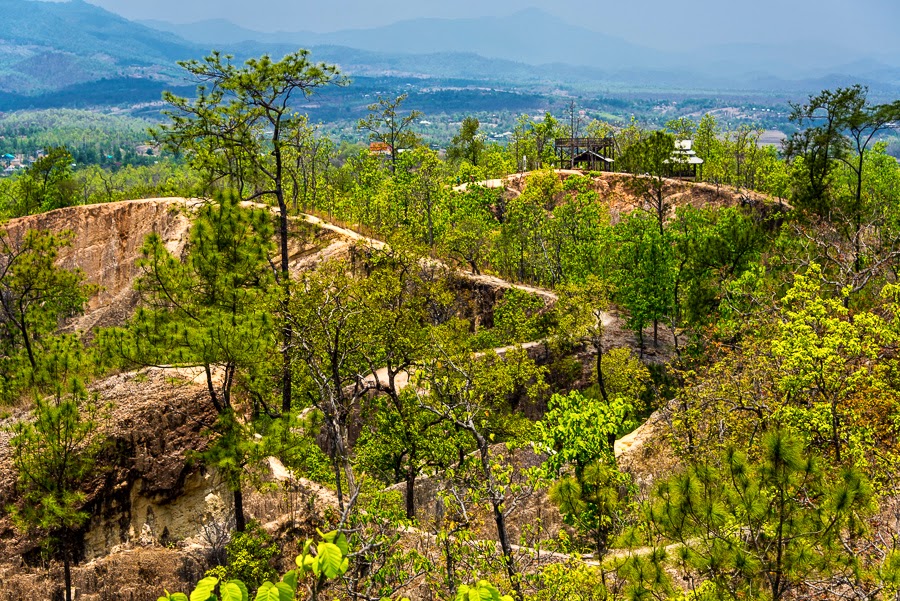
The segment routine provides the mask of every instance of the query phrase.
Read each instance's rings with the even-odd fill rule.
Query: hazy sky
[[[537,7],[590,29],[616,35],[640,44],[658,47],[680,44],[692,46],[705,42],[714,43],[785,40],[793,36],[808,40],[828,38],[846,47],[859,45],[871,50],[900,50],[900,2],[893,0],[748,0],[738,2],[731,0],[572,0],[552,2],[548,0],[455,0],[442,2],[413,0],[87,0],[131,19],[159,19],[180,23],[216,18],[225,18],[248,28],[266,31],[291,31],[308,30],[322,32],[348,28],[372,27],[417,17],[465,17],[508,14],[527,7]]]

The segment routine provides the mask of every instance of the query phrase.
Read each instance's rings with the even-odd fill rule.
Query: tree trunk
[[[67,547],[64,552],[64,556],[63,560],[64,566],[64,576],[65,598],[66,601],[72,601],[72,590],[71,567],[70,553]]]
[[[343,496],[343,489],[342,484],[341,469],[336,448],[335,437],[332,433],[331,437],[330,456],[334,473],[336,488],[336,493],[338,500],[339,509],[342,513],[344,509]]]
[[[451,537],[447,535],[444,539],[443,548],[445,560],[446,585],[452,599],[455,596],[456,592],[455,564],[453,560],[453,556],[451,546]]]
[[[286,415],[290,413],[292,402],[292,390],[291,347],[293,335],[293,328],[288,318],[290,298],[288,235],[289,231],[288,227],[287,210],[284,200],[279,198],[279,214],[282,289],[282,316],[283,320],[282,333],[282,414]]]
[[[23,337],[23,342],[26,349],[30,364],[32,369],[36,369],[36,361],[29,335],[26,323],[25,313],[26,313],[20,302],[20,307],[21,323],[15,319],[14,322],[18,326]]]
[[[495,490],[492,470],[490,462],[488,441],[482,436],[476,433],[476,438],[479,448],[484,476],[489,488],[489,495],[494,519],[498,534],[498,538],[504,558],[505,569],[515,592],[515,598],[519,601],[524,599],[518,579],[505,516],[502,510],[503,498],[499,497]]]
[[[233,491],[235,522],[235,527],[238,532],[244,532],[246,529],[246,521],[244,513],[242,491],[239,484],[237,489]]]
[[[283,165],[280,141],[280,122],[276,122],[273,138],[273,153],[275,160],[275,175],[274,180],[275,194],[279,209],[279,223],[281,266],[280,264],[282,295],[282,317],[283,321],[282,332],[282,414],[286,415],[290,412],[292,403],[292,388],[291,347],[293,335],[293,329],[288,316],[290,309],[290,284],[288,238],[289,234],[288,211],[285,198],[283,183]]]
[[[524,599],[518,579],[513,556],[506,523],[504,515],[501,508],[501,503],[492,498],[491,503],[495,522],[498,532],[498,537],[503,554],[506,571],[515,592],[516,599],[520,601]]]
[[[841,463],[841,449],[839,433],[839,423],[840,419],[839,417],[837,403],[836,401],[832,401],[831,405],[832,421],[832,436],[835,453],[835,458],[837,463]]]
[[[416,515],[415,498],[415,489],[416,473],[414,469],[410,467],[407,471],[406,476],[406,514],[408,519],[415,519]]]
[[[597,373],[597,380],[602,399],[606,402],[608,402],[608,397],[606,389],[602,365],[602,360],[603,354],[602,347],[602,343],[598,337],[594,342],[597,353],[596,367]]]

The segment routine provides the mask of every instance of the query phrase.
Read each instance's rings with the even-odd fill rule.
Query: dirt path
[[[541,297],[548,305],[555,303],[558,299],[558,295],[553,291],[538,287],[514,283],[505,280],[496,276],[482,275],[476,275],[460,269],[455,269],[436,259],[425,259],[433,265],[445,268],[460,277],[470,281],[491,286],[502,289],[514,288]],[[340,235],[362,243],[371,248],[382,250],[387,249],[387,244],[380,240],[365,236],[349,229],[338,226],[318,217],[308,214],[301,213],[296,219],[304,221]]]
[[[541,297],[547,308],[559,301],[559,296],[551,290],[535,286],[513,283],[496,276],[486,275],[476,275],[464,270],[453,269],[438,259],[423,259],[453,272],[460,277],[479,284],[491,286],[500,289],[516,289]],[[624,328],[624,324],[615,311],[601,313],[602,324],[604,328],[604,345],[606,349],[625,347],[638,350],[636,338],[633,333]],[[302,213],[292,219],[301,220],[377,250],[384,250],[388,245],[384,242],[361,234],[352,230],[338,226],[316,216]],[[641,446],[652,426],[647,423],[641,425],[634,431],[615,442],[614,453],[617,458]],[[363,382],[369,384],[388,383],[388,371],[386,367],[364,376]],[[493,349],[499,356],[514,348],[531,349],[545,344],[544,340]],[[404,371],[395,375],[394,385],[400,391],[410,384],[410,373]],[[666,353],[656,356],[656,349],[650,349],[657,360],[666,360]],[[488,180],[478,183],[492,185],[506,180]],[[564,174],[581,173],[576,171],[559,170],[555,172]],[[521,173],[514,176],[520,178],[526,177],[529,173]],[[264,207],[273,208],[266,205],[257,205]]]
[[[521,172],[509,175],[504,178],[491,179],[473,182],[467,182],[459,184],[453,187],[452,190],[458,192],[462,192],[466,190],[471,186],[478,186],[491,189],[502,188],[506,188],[518,195],[520,192],[514,188],[509,187],[511,183],[520,181],[525,179],[533,173],[531,170],[527,172]],[[577,170],[555,169],[554,172],[560,175],[582,175],[582,172]]]

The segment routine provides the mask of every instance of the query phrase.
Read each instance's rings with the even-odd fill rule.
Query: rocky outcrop
[[[230,517],[232,496],[214,472],[203,468],[196,457],[210,442],[206,432],[216,418],[201,377],[182,371],[155,368],[110,376],[92,385],[100,401],[113,407],[103,429],[111,441],[102,462],[106,469],[85,488],[92,517],[81,534],[80,558],[75,577],[80,599],[157,599],[162,587],[181,591],[201,576],[210,539],[221,533]],[[141,200],[71,208],[11,221],[6,227],[12,237],[32,228],[74,232],[71,246],[60,250],[60,265],[80,269],[101,289],[89,302],[85,313],[66,327],[84,332],[126,321],[139,300],[133,286],[142,270],[136,265],[145,236],[157,232],[171,252],[182,255],[188,242],[192,211],[201,201],[174,198]],[[332,493],[323,487],[293,477],[284,467],[270,461],[258,470],[273,484],[267,494],[246,493],[245,511],[273,532],[289,532],[298,541],[297,529],[316,523],[317,514],[336,504]],[[293,233],[289,242],[292,270],[311,270],[324,261],[337,258],[360,259],[357,244],[379,249],[382,243],[307,216],[292,220]],[[17,592],[41,590],[54,577],[42,565],[35,542],[17,535],[8,518],[0,518],[0,599],[18,599]],[[512,284],[493,277],[457,273],[450,283],[458,299],[457,311],[482,326],[491,325],[493,305]],[[511,528],[517,538],[539,520],[549,532],[558,532],[562,525],[559,513],[541,493],[523,499]],[[14,474],[9,463],[8,431],[0,428],[0,507],[15,502]],[[430,479],[424,477],[416,488],[424,514],[434,514],[437,488],[429,488]],[[541,297],[549,307],[557,298],[551,291],[515,286]],[[538,460],[531,453],[512,458],[519,471]],[[526,348],[531,355],[546,354],[544,345],[534,344]],[[153,590],[132,586],[135,582],[153,580]],[[490,520],[483,516],[485,537],[492,537]],[[27,410],[15,410],[9,420],[26,418]],[[525,408],[524,412],[537,416],[540,408]],[[613,339],[614,320],[606,324]]]
[[[84,272],[88,281],[98,286],[99,290],[87,303],[84,314],[66,324],[67,329],[89,333],[99,327],[121,324],[132,314],[140,297],[133,287],[142,270],[137,264],[145,239],[152,233],[159,235],[170,252],[180,256],[188,243],[192,212],[204,201],[197,199],[173,198],[156,198],[71,207],[9,221],[5,228],[13,240],[31,228],[57,232],[72,231],[72,245],[60,249],[58,264],[67,269],[79,268]],[[320,225],[297,220],[289,244],[292,270],[311,269],[323,260],[349,256],[353,240]]]
[[[103,379],[94,388],[102,400],[114,408],[104,429],[110,440],[106,472],[91,502],[93,517],[86,530],[84,555],[88,559],[101,556],[118,547],[136,542],[172,542],[195,536],[202,525],[201,519],[220,518],[227,514],[228,494],[221,482],[212,474],[200,469],[194,454],[205,449],[209,440],[206,431],[214,423],[215,413],[204,387],[190,379],[163,369],[148,369]]]
[[[98,293],[89,300],[84,314],[71,322],[69,328],[85,332],[103,326],[122,323],[132,312],[139,298],[133,284],[141,269],[136,265],[145,239],[150,233],[158,233],[172,253],[180,253],[187,241],[190,219],[186,209],[194,203],[180,198],[126,201],[68,208],[12,220],[5,227],[13,239],[31,228],[59,232],[69,230],[73,233],[72,245],[60,250],[58,264],[66,269],[80,268],[85,272],[88,281],[100,287]]]
[[[225,544],[232,520],[232,495],[214,470],[205,469],[195,454],[206,449],[210,440],[207,432],[216,418],[203,382],[186,370],[151,368],[107,377],[91,386],[99,401],[111,408],[101,427],[109,442],[102,458],[103,471],[84,487],[90,519],[80,534],[79,562],[73,573],[78,599],[155,601],[164,589],[188,591],[210,566],[209,554]],[[337,504],[330,490],[296,477],[273,459],[256,468],[256,476],[271,482],[264,494],[245,489],[245,514],[260,521],[275,536],[291,534],[294,541],[310,535],[321,522],[321,512]],[[21,591],[46,591],[35,598],[56,598],[51,592],[61,583],[60,568],[55,562],[48,564],[40,557],[38,541],[18,535],[8,516],[0,517],[0,601],[21,599]],[[8,431],[0,429],[0,507],[16,502],[15,475],[9,460]],[[3,423],[27,417],[26,410],[18,410]]]
[[[185,537],[190,529],[182,523],[190,512],[179,508],[185,505],[194,505],[197,497],[203,498],[222,488],[193,464],[191,454],[206,448],[209,440],[204,431],[214,422],[214,414],[203,387],[177,378],[161,368],[111,376],[92,387],[100,402],[113,406],[111,412],[103,421],[102,430],[109,439],[101,463],[104,467],[97,478],[86,486],[88,509],[93,516],[85,530],[83,555],[88,558],[104,554],[110,549],[148,537],[157,541],[174,540],[176,536]],[[5,516],[0,522],[0,557],[27,556],[37,548],[30,539],[16,537]],[[9,461],[0,456],[0,506],[15,503],[14,476]],[[0,444],[4,454],[9,446]]]

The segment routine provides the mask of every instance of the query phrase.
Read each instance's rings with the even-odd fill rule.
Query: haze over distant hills
[[[375,52],[413,54],[471,52],[484,57],[520,62],[532,65],[561,64],[590,67],[612,73],[627,69],[678,71],[688,79],[691,74],[722,79],[740,85],[747,80],[766,76],[790,79],[801,79],[831,75],[857,75],[863,77],[891,69],[882,61],[890,59],[842,47],[838,44],[809,43],[796,41],[774,44],[720,44],[692,49],[677,47],[664,51],[630,43],[622,39],[570,24],[544,11],[532,8],[504,17],[461,18],[451,19],[428,18],[407,20],[376,28],[342,30],[329,33],[317,33],[308,31],[264,33],[239,26],[221,18],[181,25],[160,21],[144,21],[148,25],[200,44],[229,44],[251,41],[262,43],[340,46]],[[866,66],[864,74],[850,71],[864,62]],[[685,32],[686,40],[693,33]]]
[[[24,0],[0,0],[0,92],[31,93],[53,89],[115,75],[138,77],[162,77],[175,71],[173,67],[176,60],[189,57],[196,52],[193,45],[176,36],[138,24],[80,0],[69,2],[36,2]]]
[[[0,0],[0,108],[29,106],[28,98],[40,95],[65,105],[70,97],[85,104],[158,99],[161,88],[181,84],[177,60],[201,57],[214,47],[242,58],[267,52],[278,56],[304,46],[313,49],[313,59],[336,63],[351,76],[476,81],[488,86],[521,86],[515,93],[529,92],[534,84],[585,89],[745,90],[805,93],[853,82],[866,83],[885,95],[900,92],[900,59],[892,61],[832,45],[811,46],[800,42],[780,44],[729,44],[695,50],[680,47],[664,52],[570,24],[541,10],[529,9],[503,17],[413,19],[368,29],[348,29],[330,33],[296,32],[262,33],[219,19],[184,25],[155,21],[136,23],[82,0],[43,2],[30,0]]]

